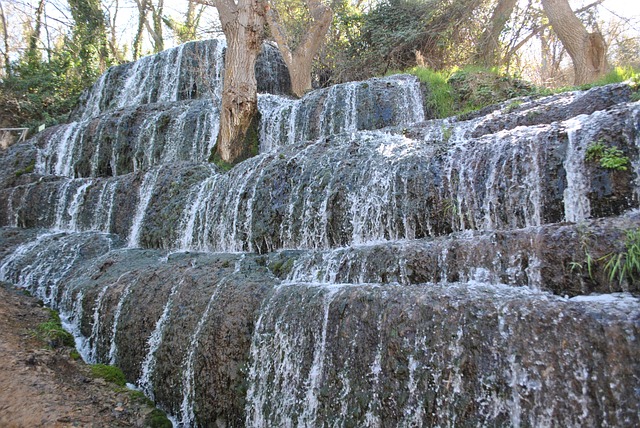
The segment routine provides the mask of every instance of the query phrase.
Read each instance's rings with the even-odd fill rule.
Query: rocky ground
[[[146,399],[139,394],[92,376],[90,367],[80,360],[72,358],[72,348],[66,347],[51,348],[35,334],[38,325],[49,320],[50,314],[34,297],[30,297],[6,284],[0,284],[0,387],[0,427],[6,428],[31,427],[127,427],[162,426],[151,419],[154,409]]]

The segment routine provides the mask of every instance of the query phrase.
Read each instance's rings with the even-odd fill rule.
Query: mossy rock
[[[155,409],[145,417],[144,426],[150,428],[172,428],[173,425],[164,412],[158,409]]]
[[[107,381],[123,387],[126,385],[126,379],[124,374],[120,368],[113,366],[102,364],[95,364],[91,366],[91,371],[93,376],[97,378],[101,378]]]
[[[56,348],[66,346],[71,347],[75,346],[75,341],[73,335],[68,332],[62,327],[60,317],[56,311],[49,309],[49,320],[38,325],[33,333],[35,337],[47,343],[47,347]]]

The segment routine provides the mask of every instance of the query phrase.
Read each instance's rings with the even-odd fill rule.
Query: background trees
[[[300,96],[310,88],[371,77],[420,65],[440,72],[471,65],[490,67],[528,79],[540,85],[555,86],[589,82],[614,66],[640,64],[640,7],[628,1],[623,14],[608,14],[615,0],[525,0],[251,0],[253,6],[264,9],[265,23],[254,23],[256,40],[265,38],[277,41],[293,76],[294,92]],[[218,36],[224,32],[217,8],[203,5],[204,0],[0,0],[0,121],[7,126],[50,124],[63,120],[72,107],[79,93],[110,65],[134,59],[189,40]],[[232,73],[229,78],[251,75],[249,65],[245,71]],[[208,0],[209,5],[227,4],[227,0]]]

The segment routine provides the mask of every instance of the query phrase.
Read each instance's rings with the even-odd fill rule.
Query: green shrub
[[[127,389],[127,391],[131,400],[131,401],[146,405],[152,407],[154,406],[154,404],[142,391]]]
[[[519,96],[534,95],[539,93],[538,89],[526,82],[500,73],[498,70],[473,66],[469,66],[462,69],[455,68],[450,71],[436,71],[423,67],[413,67],[403,72],[414,75],[429,88],[428,100],[426,100],[426,108],[434,112],[436,118],[443,118],[472,111]],[[515,108],[523,101],[513,101],[511,108]]]
[[[54,348],[64,346],[74,346],[75,343],[72,335],[66,331],[58,324],[53,321],[48,321],[38,325],[36,328],[36,337],[46,342],[49,347]]]
[[[608,84],[619,83],[629,80],[635,81],[640,78],[640,73],[632,67],[615,67],[615,68],[599,79],[595,82],[579,86],[579,89],[584,89],[582,90],[593,88],[591,87],[603,86]]]

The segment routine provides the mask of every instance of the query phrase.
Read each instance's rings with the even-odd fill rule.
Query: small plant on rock
[[[524,101],[520,100],[515,100],[511,102],[504,108],[504,112],[506,113],[510,113],[514,111],[524,104]]]
[[[640,228],[636,229],[626,231],[625,250],[617,254],[611,254],[604,257],[609,259],[604,268],[611,282],[618,281],[621,285],[628,276],[633,282],[640,277]]]
[[[628,169],[629,159],[622,150],[616,147],[609,146],[602,140],[595,142],[588,146],[585,155],[585,161],[598,162],[602,168],[610,170],[625,171]]]

